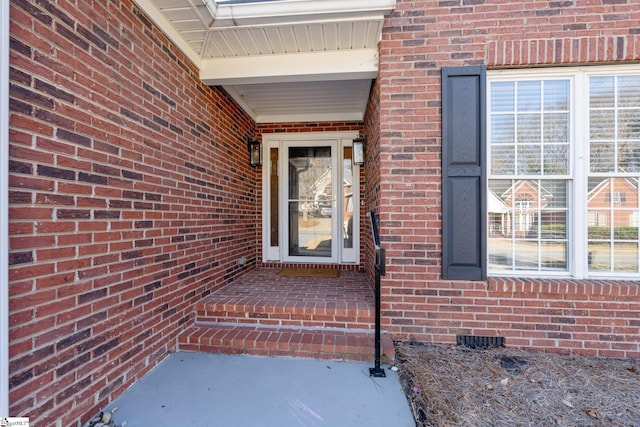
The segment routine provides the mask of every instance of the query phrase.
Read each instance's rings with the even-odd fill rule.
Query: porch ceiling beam
[[[200,78],[206,85],[227,85],[269,83],[342,80],[365,79],[375,79],[378,72],[378,54],[377,49],[361,49],[359,50],[329,51],[305,53],[292,53],[277,55],[208,59],[201,62]]]
[[[313,122],[346,121],[363,121],[363,114],[356,111],[354,112],[349,112],[345,113],[341,112],[333,113],[323,113],[319,114],[315,113],[295,114],[262,114],[256,115],[255,119],[256,123],[272,123],[295,122]]]

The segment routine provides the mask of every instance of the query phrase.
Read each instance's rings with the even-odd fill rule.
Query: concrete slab
[[[157,367],[123,394],[107,408],[119,407],[114,417],[117,423],[127,422],[126,427],[194,426],[255,427],[300,427],[360,427],[415,427],[415,422],[396,373],[386,368],[387,378],[373,378],[369,376],[370,363],[281,358],[274,358],[179,352],[171,355]]]

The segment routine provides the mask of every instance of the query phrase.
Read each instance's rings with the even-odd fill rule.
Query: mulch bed
[[[429,345],[418,343],[396,343],[396,364],[401,382],[414,415],[417,427],[472,426],[640,426],[640,361],[596,358],[533,352],[509,348],[475,349],[459,346]]]

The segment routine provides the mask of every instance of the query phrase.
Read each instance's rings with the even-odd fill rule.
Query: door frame
[[[270,178],[273,167],[277,167],[280,183],[284,179],[282,171],[286,171],[284,150],[290,143],[298,145],[311,146],[324,146],[336,144],[337,149],[335,154],[337,167],[337,188],[343,180],[343,164],[344,147],[351,147],[353,139],[359,136],[359,131],[346,131],[344,132],[311,132],[262,134],[264,164],[262,168],[262,213],[261,217],[262,231],[262,262],[320,264],[358,264],[360,240],[359,232],[360,222],[360,167],[352,164],[353,218],[353,236],[351,249],[345,249],[342,243],[335,244],[336,252],[332,257],[326,259],[318,257],[309,258],[305,257],[295,257],[287,259],[283,243],[287,233],[283,231],[286,227],[288,219],[282,210],[287,197],[284,186],[280,185],[278,193],[279,225],[278,247],[270,246]],[[344,210],[344,202],[343,197],[336,197],[336,205],[334,209],[333,223],[337,242],[344,242],[344,231],[342,226]],[[272,166],[270,152],[273,147],[278,149],[278,164]]]

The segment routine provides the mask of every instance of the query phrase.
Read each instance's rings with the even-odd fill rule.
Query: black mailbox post
[[[386,271],[385,249],[381,247],[379,234],[375,212],[372,211],[368,213],[370,218],[375,251],[375,366],[369,369],[370,376],[375,377],[386,377],[385,371],[380,367],[381,359],[381,307],[380,303],[381,293],[381,276],[385,275]]]

